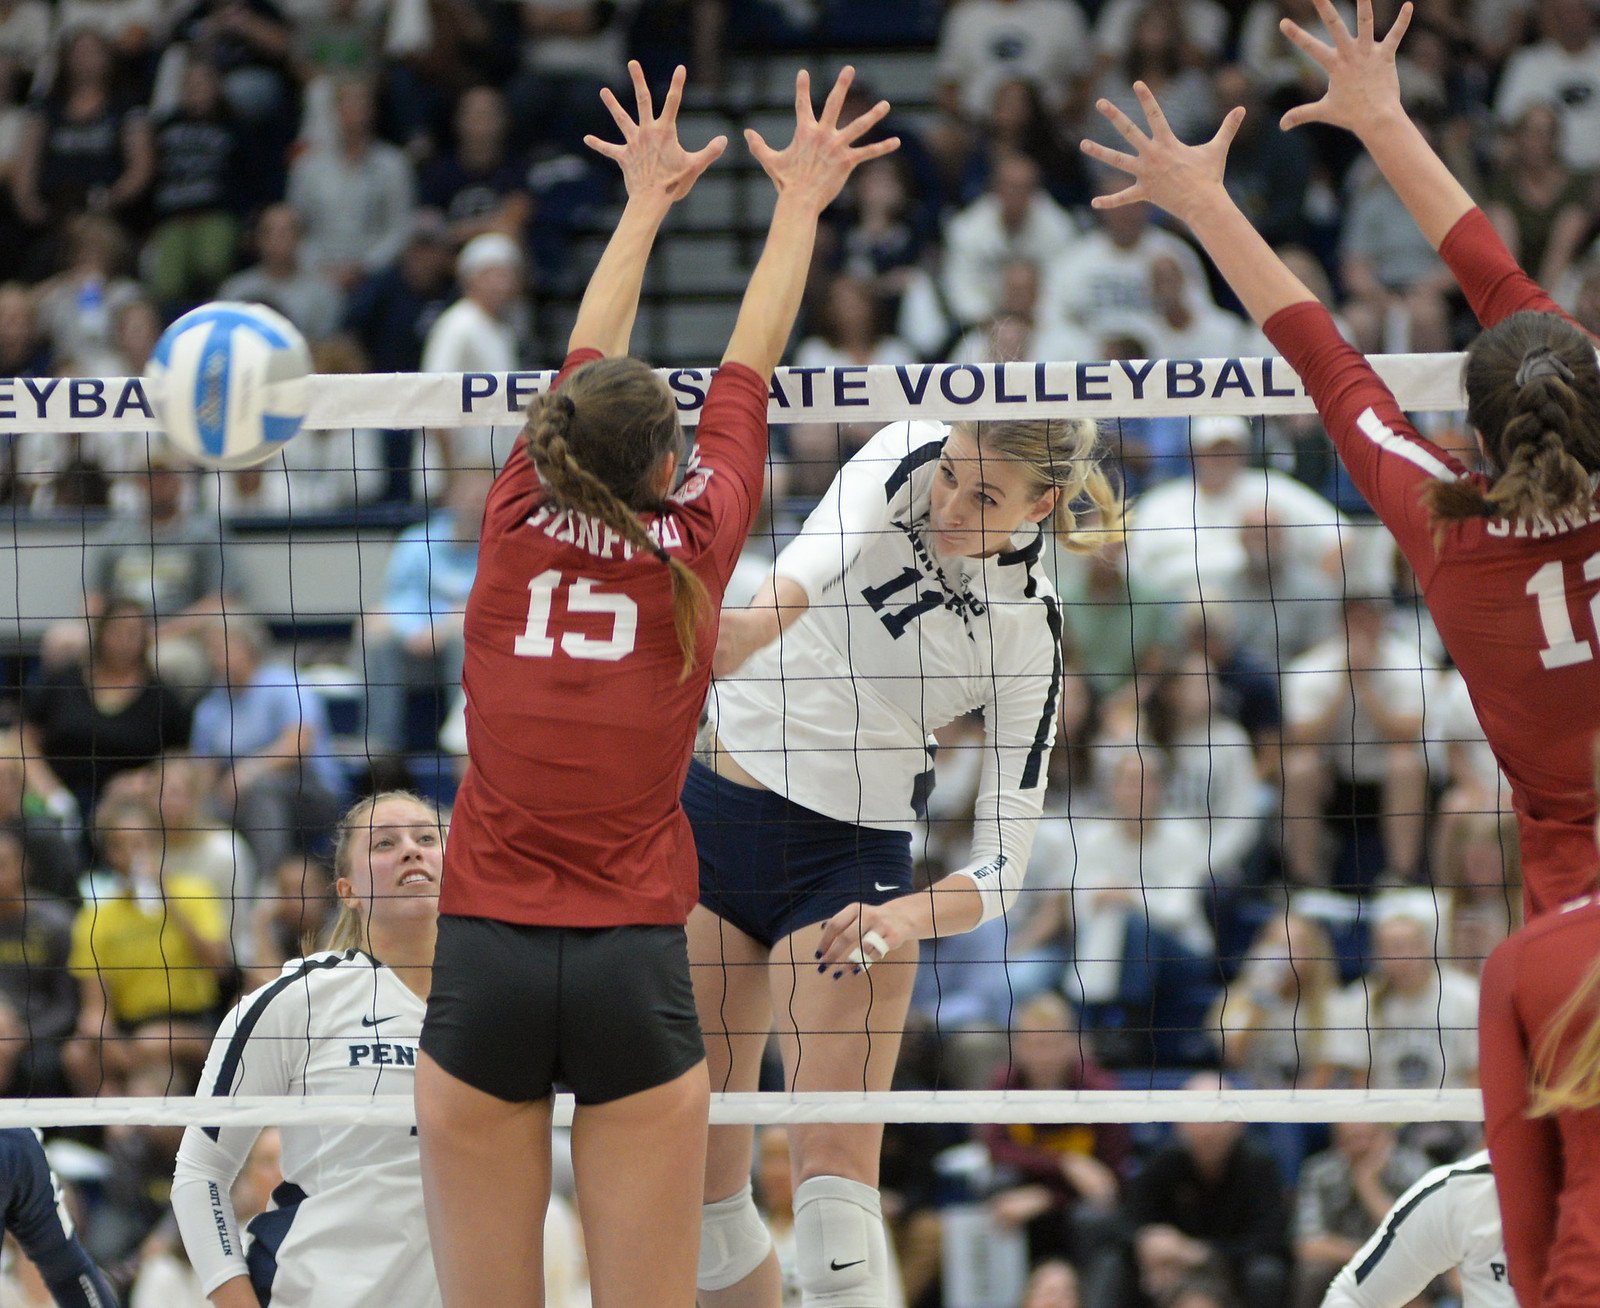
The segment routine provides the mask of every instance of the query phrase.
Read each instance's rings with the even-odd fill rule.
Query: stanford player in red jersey
[[[1355,129],[1455,273],[1487,330],[1471,345],[1464,373],[1469,417],[1493,475],[1474,474],[1416,433],[1364,358],[1341,339],[1327,312],[1253,229],[1223,188],[1224,157],[1245,111],[1234,109],[1213,141],[1194,148],[1176,141],[1148,87],[1136,88],[1150,124],[1148,134],[1104,100],[1099,107],[1132,146],[1132,155],[1084,141],[1085,152],[1134,176],[1127,190],[1094,200],[1102,208],[1148,199],[1186,222],[1276,347],[1300,374],[1356,485],[1395,536],[1411,564],[1443,641],[1464,677],[1483,729],[1512,788],[1519,824],[1526,906],[1531,916],[1593,889],[1600,863],[1591,834],[1596,808],[1588,761],[1589,744],[1600,724],[1600,521],[1591,474],[1600,467],[1600,376],[1591,343],[1519,269],[1485,219],[1400,109],[1393,55],[1409,17],[1409,5],[1382,43],[1373,38],[1370,0],[1359,3],[1359,36],[1351,38],[1328,0],[1316,0],[1334,41],[1332,48],[1294,28],[1291,35],[1331,73],[1328,95],[1286,117],[1286,124],[1318,120]]]
[[[1483,971],[1480,1020],[1480,1063],[1488,1142],[1499,1196],[1512,1287],[1524,1308],[1589,1308],[1600,1303],[1600,898],[1591,896],[1573,902],[1518,931],[1494,950]]]
[[[624,142],[588,142],[621,165],[629,201],[587,288],[556,385],[533,405],[522,437],[487,500],[478,567],[465,618],[468,767],[454,811],[432,985],[417,1076],[417,1107],[430,1232],[445,1303],[456,1308],[542,1303],[542,1220],[549,1193],[552,1092],[556,1081],[574,1092],[573,1163],[596,1305],[693,1305],[709,1085],[689,977],[683,924],[697,897],[697,861],[679,799],[710,674],[716,611],[762,494],[768,380],[795,322],[820,216],[858,163],[892,152],[897,141],[854,145],[889,109],[883,102],[841,128],[838,117],[853,74],[846,68],[816,117],[805,72],[798,74],[795,140],[781,152],[747,131],[748,146],[779,191],[768,239],[702,413],[695,458],[677,483],[685,447],[672,393],[627,351],[646,262],[661,221],[726,145],[721,137],[694,154],[678,144],[675,122],[685,72],[678,68],[659,118],[638,64],[631,64],[639,121],[602,92]]]

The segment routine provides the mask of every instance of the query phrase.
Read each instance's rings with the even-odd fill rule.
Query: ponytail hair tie
[[[1574,379],[1573,370],[1548,347],[1539,347],[1525,355],[1515,377],[1516,384],[1520,389],[1536,379],[1548,376],[1556,376],[1570,384]]]
[[[656,543],[653,548],[654,553],[657,558],[662,564],[670,566],[672,560],[666,548]]]

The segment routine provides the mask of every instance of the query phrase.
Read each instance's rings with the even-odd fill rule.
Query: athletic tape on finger
[[[861,946],[851,950],[848,961],[864,970],[883,958],[889,951],[888,941],[874,930],[868,930],[862,934]]]

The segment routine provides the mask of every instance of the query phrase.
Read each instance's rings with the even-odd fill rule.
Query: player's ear
[[[670,449],[663,453],[654,475],[654,490],[659,498],[665,498],[674,488],[679,461],[679,455],[676,450]]]
[[[359,898],[356,894],[353,884],[349,878],[341,876],[335,881],[335,892],[342,906],[354,908],[359,904]]]
[[[1040,523],[1055,513],[1062,491],[1057,487],[1050,487],[1036,500],[1026,513],[1026,521]]]

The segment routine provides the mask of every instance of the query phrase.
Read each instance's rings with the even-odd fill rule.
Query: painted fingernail
[[[814,956],[817,960],[822,958],[822,951],[819,949],[814,952]]]
[[[819,964],[816,970],[820,973],[825,973],[827,969],[826,964]]]
[[[843,972],[841,968],[841,970],[836,970],[833,974],[833,979],[838,980],[843,976]]]
[[[862,968],[859,966],[857,966],[852,969],[852,975],[858,975],[862,972]]]

